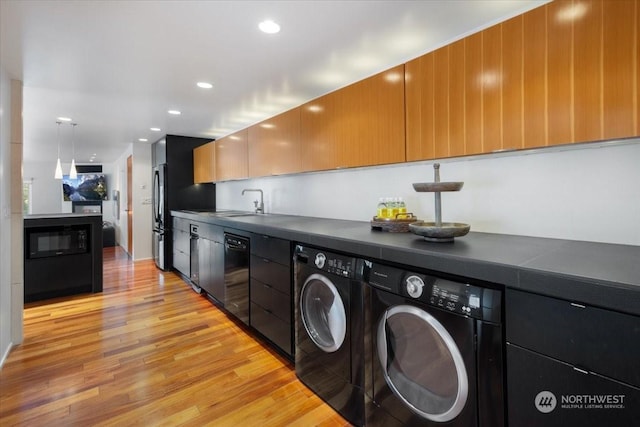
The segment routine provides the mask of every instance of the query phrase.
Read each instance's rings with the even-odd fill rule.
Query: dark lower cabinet
[[[250,325],[289,357],[293,357],[292,296],[291,253],[291,241],[253,233],[251,237],[250,277]]]
[[[173,243],[172,247],[173,253],[173,268],[177,270],[186,277],[190,277],[190,245],[189,224],[189,220],[176,217],[172,217],[173,227],[172,233],[173,237]]]
[[[205,223],[197,223],[199,235],[197,239],[198,251],[198,286],[219,303],[224,305],[225,299],[224,266],[224,246],[223,242],[224,238],[223,228],[219,226]]]
[[[640,416],[640,389],[582,369],[535,352],[507,343],[508,425],[521,427],[536,426],[555,427],[580,426],[636,426]]]
[[[507,288],[505,303],[508,426],[626,426],[636,425],[640,417],[640,323],[640,317],[588,306],[579,302],[562,300],[515,290]]]

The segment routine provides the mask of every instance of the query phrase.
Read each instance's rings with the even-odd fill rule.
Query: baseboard
[[[7,358],[13,347],[13,345],[10,341],[8,348],[7,347],[2,355],[2,357],[0,360],[0,370],[1,370],[3,366],[5,361]]]

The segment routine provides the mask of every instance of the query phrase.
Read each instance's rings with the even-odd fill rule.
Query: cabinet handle
[[[270,289],[273,287],[267,284],[263,284],[264,287],[268,289]]]
[[[578,308],[585,309],[586,307],[585,305],[574,303],[570,303],[571,306]]]
[[[583,374],[587,374],[588,376],[589,372],[587,371],[574,366],[573,368],[574,370]]]
[[[270,260],[268,259],[263,258],[262,261],[265,263],[270,263]]]

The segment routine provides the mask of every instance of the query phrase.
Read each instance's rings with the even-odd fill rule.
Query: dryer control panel
[[[445,310],[476,318],[495,322],[499,322],[501,318],[501,308],[502,291],[496,290],[462,282],[454,281],[428,274],[408,271],[380,264],[369,263],[368,283],[373,286],[407,298]]]

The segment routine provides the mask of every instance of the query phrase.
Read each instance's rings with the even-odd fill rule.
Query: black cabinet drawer
[[[514,345],[507,345],[507,377],[508,425],[521,427],[538,426],[552,427],[583,426],[626,426],[637,425],[637,418],[640,405],[640,390],[592,373],[581,372],[572,366]]]
[[[190,260],[189,255],[179,251],[173,250],[173,267],[177,270],[184,275],[188,277],[190,276]]]
[[[640,317],[629,315],[520,291],[507,289],[505,303],[506,318],[505,323],[507,341],[517,345],[596,373],[640,387]]]
[[[285,322],[255,303],[251,301],[251,326],[289,355],[292,355],[292,330],[291,325]]]
[[[180,230],[188,233],[189,229],[190,221],[178,217],[174,217],[173,216],[172,221],[173,230]]]
[[[179,230],[173,230],[173,249],[184,253],[189,255],[190,249],[190,237],[189,233]]]
[[[280,292],[271,286],[253,278],[251,280],[251,300],[276,316],[285,322],[289,324],[291,323],[291,296]]]
[[[252,234],[251,241],[251,253],[259,257],[269,259],[290,267],[291,264],[290,241],[259,234]]]
[[[282,293],[290,295],[291,293],[291,276],[290,267],[277,263],[265,258],[259,257],[255,255],[251,255],[250,260],[250,271],[251,277],[270,285]]]

